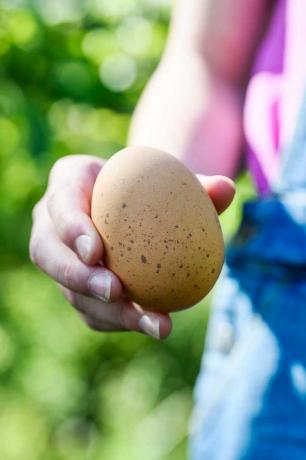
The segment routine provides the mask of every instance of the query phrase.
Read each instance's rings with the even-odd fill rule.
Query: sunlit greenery
[[[62,297],[55,285],[29,263],[27,250],[31,219],[31,209],[44,191],[50,166],[61,156],[74,153],[90,153],[107,157],[124,145],[132,110],[146,81],[158,62],[167,34],[170,1],[164,0],[2,0],[0,8],[0,265],[0,300],[1,312],[0,341],[0,458],[4,460],[164,460],[186,459],[186,439],[192,400],[192,389],[199,366],[207,316],[207,303],[174,317],[174,332],[167,341],[160,343],[136,334],[99,334],[88,330]],[[237,224],[236,211],[224,217],[225,234],[231,233]]]

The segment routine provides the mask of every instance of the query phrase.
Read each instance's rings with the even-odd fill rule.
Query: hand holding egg
[[[176,246],[178,238],[174,241],[162,242],[173,250],[168,253],[168,260],[162,250],[163,261],[149,258],[150,243],[137,238],[137,245],[128,245],[117,253],[118,266],[123,282],[127,283],[128,278],[120,271],[124,266],[130,276],[131,266],[126,257],[125,264],[121,263],[122,255],[132,253],[140,283],[130,286],[130,295],[142,304],[140,295],[142,286],[155,286],[155,291],[151,293],[156,311],[148,311],[132,302],[126,294],[122,295],[122,284],[112,269],[110,241],[105,238],[109,233],[102,231],[102,240],[91,219],[91,205],[93,188],[100,171],[109,171],[107,164],[114,165],[117,154],[107,163],[101,158],[88,155],[69,155],[57,161],[50,172],[49,183],[44,195],[35,207],[33,214],[33,224],[30,245],[30,255],[33,262],[51,278],[57,282],[69,302],[81,315],[84,320],[92,329],[100,331],[124,331],[129,330],[141,332],[157,338],[165,338],[171,332],[171,320],[168,314],[159,312],[163,308],[168,311],[183,307],[174,303],[175,297],[171,292],[177,279],[169,270],[171,278],[165,276],[168,261],[179,270],[184,269],[177,264],[180,246]],[[203,187],[207,192],[218,212],[222,212],[231,203],[234,193],[233,183],[223,176],[199,177],[202,185],[191,175],[201,199],[207,200],[206,193],[201,191]],[[154,185],[153,181],[158,179],[153,170],[152,179],[148,181],[147,196],[151,199],[160,198],[164,211],[171,205],[170,200],[166,208],[162,196],[167,190],[173,199],[178,195],[171,195],[169,191],[178,190],[173,179],[168,184],[169,188],[159,188],[161,181]],[[178,235],[177,220],[184,208],[176,204],[179,213],[170,215],[177,217],[172,221],[163,219],[168,215],[164,212],[158,214],[159,218],[154,219],[154,236],[162,224],[174,227],[172,234]],[[110,193],[118,204],[118,213],[126,226],[127,212],[133,210],[131,201],[121,201],[122,196]],[[127,165],[131,168],[140,155],[152,154],[153,150],[139,149],[127,149],[125,156]],[[182,241],[183,258],[187,264],[187,249],[183,247],[184,234],[186,238],[185,245],[193,247],[194,240],[183,232]],[[165,300],[164,294],[168,292],[163,286],[168,279],[171,296],[169,303]],[[166,154],[159,153],[162,157],[179,164],[179,168],[184,168],[178,161]],[[145,203],[143,192],[138,189],[139,206]],[[102,173],[95,186],[104,185]],[[111,265],[109,269],[100,263],[103,259]],[[104,206],[98,193],[97,206]],[[181,193],[178,197],[183,206],[185,198]],[[122,236],[116,230],[111,237]],[[161,292],[161,304],[155,302]],[[186,219],[192,209],[187,206]],[[192,279],[190,275],[187,285],[192,286]],[[122,174],[122,180],[128,179],[128,174]],[[141,256],[148,257],[145,264]],[[97,216],[98,222],[101,215],[98,211]],[[168,234],[169,241],[174,238]],[[157,258],[158,254],[153,252],[153,256]],[[146,221],[150,223],[150,215]],[[159,286],[158,281],[164,283]],[[200,262],[206,259],[201,257]],[[156,266],[162,263],[163,267]],[[110,179],[114,177],[111,172]],[[165,225],[164,230],[169,231]],[[155,237],[154,242],[159,243]]]

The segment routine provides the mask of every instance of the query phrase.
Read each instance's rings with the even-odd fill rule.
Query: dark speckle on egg
[[[145,264],[146,262],[147,264],[147,258],[143,255],[141,255],[141,262]]]

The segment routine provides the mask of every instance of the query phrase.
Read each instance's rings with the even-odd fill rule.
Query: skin
[[[178,0],[175,5],[168,42],[161,63],[149,83],[136,109],[129,136],[129,145],[145,145],[168,151],[180,159],[197,174],[219,213],[223,212],[233,200],[235,188],[229,177],[234,177],[239,165],[243,139],[242,130],[242,95],[251,59],[263,31],[262,18],[271,4],[270,0]],[[103,244],[90,218],[90,204],[93,185],[97,176],[106,161],[89,155],[75,155],[62,158],[56,162],[50,173],[47,190],[33,210],[33,225],[30,243],[30,257],[35,264],[58,283],[65,297],[92,329],[100,331],[137,331],[159,338],[166,338],[171,332],[171,318],[167,314],[146,312],[127,298],[119,279],[101,263],[103,256]]]

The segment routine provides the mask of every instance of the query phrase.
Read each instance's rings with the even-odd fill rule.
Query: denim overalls
[[[293,140],[282,156],[282,164],[279,177],[269,197],[245,204],[243,221],[238,232],[228,249],[223,275],[218,286],[209,326],[205,350],[195,392],[195,407],[190,430],[190,456],[192,460],[306,460],[306,92]]]

